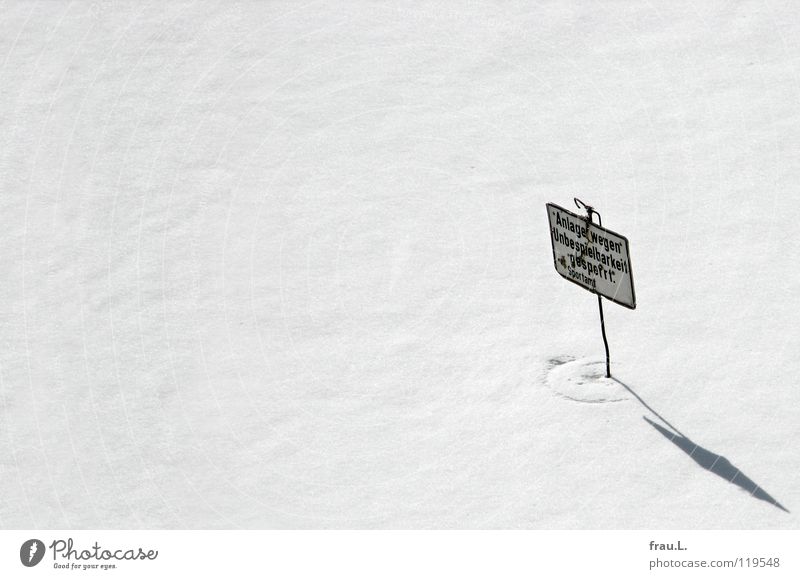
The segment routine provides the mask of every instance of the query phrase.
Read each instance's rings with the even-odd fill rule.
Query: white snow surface
[[[800,8],[797,2],[198,2],[0,2],[0,528],[647,528],[800,529],[800,267],[792,241],[800,226]],[[571,207],[576,196],[598,208],[605,226],[629,238],[638,306],[635,311],[604,303],[615,381],[603,378],[604,353],[595,296],[561,278],[553,268],[545,202]]]

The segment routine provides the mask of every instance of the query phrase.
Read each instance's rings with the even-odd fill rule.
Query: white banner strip
[[[800,577],[796,552],[800,541],[800,531],[254,531],[23,531],[0,531],[0,577],[105,577],[119,579],[130,577],[225,577],[341,578],[496,577],[508,578],[557,577]]]

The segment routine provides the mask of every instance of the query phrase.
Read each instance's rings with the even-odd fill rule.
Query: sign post
[[[628,240],[623,236],[602,227],[602,218],[594,208],[575,197],[574,201],[577,207],[585,209],[587,213],[586,217],[578,215],[551,203],[546,204],[550,228],[550,233],[555,270],[564,278],[597,295],[602,334],[606,356],[606,376],[611,378],[609,348],[605,330],[602,297],[630,309],[635,309],[636,305]],[[594,214],[599,219],[596,225],[593,219]]]

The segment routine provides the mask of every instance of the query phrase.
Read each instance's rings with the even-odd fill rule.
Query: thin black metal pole
[[[606,360],[606,377],[611,379],[610,364],[610,359],[609,348],[605,329],[603,309],[602,302],[602,296],[598,295],[598,302],[601,325],[601,330],[605,348]]]
[[[602,296],[597,293],[602,336],[604,344],[606,357],[606,377],[611,379],[610,364],[610,359],[609,348],[605,329],[603,308],[602,303]],[[593,223],[593,215],[598,215],[598,225],[602,228],[602,219],[600,214],[591,206],[584,203],[576,198],[574,199],[576,206],[585,208],[587,212],[587,226]]]

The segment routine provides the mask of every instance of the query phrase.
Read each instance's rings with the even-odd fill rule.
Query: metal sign
[[[631,309],[635,309],[636,304],[628,242],[627,238],[591,222],[591,211],[589,218],[580,216],[551,203],[546,203],[555,269],[564,278],[598,295]]]

